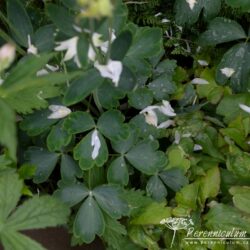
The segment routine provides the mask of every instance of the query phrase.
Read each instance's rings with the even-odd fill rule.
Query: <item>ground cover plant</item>
[[[65,0],[43,1],[7,0],[0,3],[0,227],[0,241],[4,248],[10,250],[36,250],[45,249],[42,245],[23,234],[24,230],[60,226],[66,227],[72,237],[71,246],[89,244],[99,237],[107,250],[139,249],[222,250],[230,249],[249,250],[250,216],[250,85],[249,1],[241,0],[188,0],[139,2],[116,0]],[[231,232],[240,234],[241,240],[231,240],[225,235],[216,241],[204,241],[202,232]],[[191,243],[186,240],[187,236],[197,238]],[[192,232],[199,232],[199,237]]]

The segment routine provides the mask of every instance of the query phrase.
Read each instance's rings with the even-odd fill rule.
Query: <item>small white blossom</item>
[[[67,116],[71,113],[71,110],[68,108],[64,106],[60,105],[50,105],[49,108],[52,112],[48,117],[48,119],[58,119],[63,118]]]
[[[168,120],[164,122],[163,122],[156,127],[159,128],[167,128],[176,124],[175,123],[173,120]]]
[[[14,60],[15,58],[15,46],[11,44],[4,44],[0,49],[0,72],[8,68]]]
[[[175,113],[173,108],[172,108],[170,103],[167,101],[163,100],[163,104],[164,105],[160,106],[160,111],[164,114],[168,116],[176,116],[176,113]]]
[[[29,34],[28,37],[28,46],[27,53],[37,55],[38,54],[38,50],[31,42],[31,38]]]
[[[194,78],[191,82],[192,84],[203,85],[209,84],[210,83],[206,80],[201,78]]]
[[[199,151],[203,149],[203,147],[201,145],[197,144],[195,144],[193,150],[194,151]]]
[[[207,61],[203,60],[198,60],[198,63],[202,66],[208,66],[209,65]]]
[[[63,59],[63,61],[68,61],[72,59],[73,59],[75,63],[76,63],[79,68],[81,67],[81,64],[78,57],[77,50],[77,46],[79,38],[76,36],[74,37],[69,39],[61,42],[57,42],[58,46],[54,49],[57,51],[65,51],[66,49],[66,53]]]
[[[228,78],[230,78],[235,72],[236,71],[232,68],[225,67],[225,68],[219,70],[223,73],[221,74],[223,74]]]
[[[245,105],[243,104],[239,104],[240,108],[246,112],[250,114],[250,106]]]
[[[197,2],[197,0],[186,0],[186,1],[189,5],[189,6],[192,11],[194,7]]]
[[[4,80],[0,78],[0,85],[2,85],[4,81]]]
[[[181,139],[181,135],[177,130],[175,133],[175,137],[174,144],[179,144]]]
[[[96,130],[94,130],[93,134],[92,132],[91,141],[91,145],[93,148],[92,154],[91,156],[94,161],[97,157],[98,157],[100,148],[101,146],[101,142],[98,135],[98,131]]]
[[[159,12],[153,16],[157,17],[163,15],[161,14],[163,13]]]
[[[58,70],[59,68],[58,64],[57,66],[49,65],[50,64],[46,64],[46,69],[45,68],[40,70],[36,73],[37,76],[41,76],[49,74],[49,71],[47,69],[48,69],[52,72],[54,72]]]
[[[169,19],[165,18],[160,21],[163,23],[169,23],[171,21]]]
[[[95,68],[99,71],[102,77],[111,79],[115,86],[116,87],[117,87],[119,82],[120,78],[123,68],[123,66],[121,62],[119,61],[109,60],[107,64],[105,65],[100,65],[98,61],[94,63]]]

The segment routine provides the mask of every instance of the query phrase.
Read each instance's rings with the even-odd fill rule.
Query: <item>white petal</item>
[[[49,73],[46,69],[42,69],[38,71],[37,70],[36,76],[41,76],[49,74]]]
[[[202,66],[208,66],[209,65],[207,61],[203,60],[198,60],[198,63]]]
[[[170,22],[170,20],[166,18],[165,18],[161,20],[162,23],[166,23]]]
[[[156,113],[152,110],[149,111],[144,113],[143,113],[145,117],[145,122],[150,125],[154,125],[153,126],[157,127],[158,121],[158,119]]]
[[[58,70],[59,70],[59,66],[58,65],[54,66],[49,64],[46,64],[46,69],[47,67],[50,71],[54,72]]]
[[[76,56],[77,56],[77,49],[78,37],[73,37],[73,38],[60,42],[56,43],[59,45],[54,49],[57,51],[62,51],[67,50],[67,51],[64,57],[63,61],[67,61],[70,60]]]
[[[121,62],[119,61],[117,61],[109,60],[107,64],[108,65],[100,65],[99,62],[95,62],[94,66],[98,69],[102,77],[111,79],[112,81],[115,85],[117,88],[120,78],[120,76],[122,72],[123,67]]]
[[[160,111],[164,114],[168,116],[176,116],[176,113],[175,113],[173,108],[172,108],[170,103],[167,101],[163,100],[163,104],[164,105],[160,106]]]
[[[173,120],[168,120],[164,122],[163,121],[160,125],[159,123],[159,127],[158,125],[157,128],[167,128],[176,124],[175,123]]]
[[[206,80],[201,78],[194,78],[191,82],[192,84],[203,85],[209,84],[210,83]]]
[[[95,61],[96,57],[96,54],[92,46],[90,44],[88,51],[88,59],[92,61]]]
[[[157,17],[163,14],[160,12],[158,13],[153,16]]]
[[[2,85],[4,81],[4,80],[0,78],[0,85]]]
[[[91,141],[91,145],[93,148],[92,154],[91,156],[93,160],[97,158],[99,154],[99,151],[101,146],[101,142],[98,135],[98,131],[96,130],[94,130],[93,134],[92,132]]]
[[[194,6],[197,2],[197,0],[186,0],[186,1],[189,5],[190,9],[193,10]]]
[[[223,74],[228,78],[230,78],[235,72],[236,71],[232,68],[225,67],[225,68],[219,70],[223,73],[221,74]]]
[[[71,110],[68,108],[64,106],[60,105],[50,105],[49,108],[52,112],[53,113],[48,116],[48,119],[58,119],[63,118],[67,116],[71,113]]]
[[[38,50],[31,42],[31,38],[29,34],[28,37],[28,47],[27,52],[30,54],[34,54],[34,55],[38,54]]]
[[[175,138],[174,142],[175,144],[179,144],[180,140],[181,140],[181,136],[179,132],[177,130],[175,133]]]
[[[201,145],[197,144],[195,144],[193,150],[194,151],[199,151],[203,149],[203,147]]]
[[[250,106],[245,105],[243,104],[239,104],[240,108],[245,111],[245,112],[250,113]]]

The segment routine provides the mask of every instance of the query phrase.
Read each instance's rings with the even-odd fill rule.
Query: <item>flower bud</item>
[[[9,67],[14,60],[15,58],[15,47],[11,44],[6,44],[0,48],[0,72],[1,72]]]

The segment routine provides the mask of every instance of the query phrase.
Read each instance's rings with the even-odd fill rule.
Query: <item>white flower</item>
[[[176,116],[176,113],[175,113],[173,108],[172,108],[170,103],[167,101],[163,100],[163,105],[160,106],[160,111],[164,114],[168,116]]]
[[[202,66],[208,66],[209,65],[207,61],[203,60],[198,60],[198,63]]]
[[[123,67],[122,63],[119,61],[117,61],[109,60],[107,64],[105,65],[100,65],[98,61],[94,63],[95,68],[97,68],[100,73],[102,77],[111,79],[115,86],[117,87],[119,82]]]
[[[239,104],[240,108],[246,112],[250,114],[250,106],[245,105],[243,104]]]
[[[194,151],[199,151],[203,149],[203,147],[201,145],[197,144],[195,144],[193,150]]]
[[[0,85],[2,85],[4,81],[4,80],[0,78]]]
[[[149,108],[152,106],[148,106],[148,107],[141,111],[140,113],[142,113],[144,115],[146,123],[150,125],[152,125],[156,127],[157,127],[158,122],[158,118],[154,110],[154,109]]]
[[[166,23],[170,22],[170,20],[166,18],[165,18],[161,20],[162,23]]]
[[[50,71],[46,70],[49,69],[51,72],[54,72],[58,70],[59,68],[58,64],[57,66],[55,66],[47,64],[46,64],[46,67],[47,69],[42,69],[37,72],[36,74],[37,76],[41,76],[49,74],[49,72]]]
[[[63,61],[68,61],[72,59],[74,59],[74,61],[80,69],[81,65],[81,64],[78,57],[77,50],[77,46],[79,38],[76,36],[74,37],[64,41],[56,43],[59,45],[54,49],[57,51],[67,51],[64,57]]]
[[[29,34],[28,37],[28,46],[27,53],[37,55],[38,54],[38,50],[31,42],[31,38]]]
[[[181,139],[181,135],[177,130],[175,133],[175,138],[174,142],[175,144],[179,144]]]
[[[186,0],[186,1],[189,5],[190,9],[193,10],[194,6],[197,2],[197,0]]]
[[[153,16],[157,17],[163,15],[161,14],[163,13],[159,12]]]
[[[71,110],[68,108],[64,106],[60,105],[50,105],[49,108],[52,112],[53,113],[48,116],[48,119],[58,119],[63,118],[67,116],[71,113]]]
[[[8,68],[14,60],[15,58],[15,47],[11,44],[4,44],[0,49],[0,72]]]
[[[173,120],[168,120],[164,122],[163,122],[156,127],[159,128],[167,128],[176,124],[175,123]]]
[[[194,78],[191,82],[192,84],[203,85],[209,84],[210,83],[206,80],[201,78]]]
[[[96,130],[94,130],[93,134],[92,132],[91,141],[91,145],[93,148],[92,154],[91,156],[93,160],[97,158],[99,154],[99,151],[101,146],[101,142],[98,135],[98,131]]]
[[[230,78],[235,72],[236,71],[232,68],[225,67],[225,68],[219,70],[223,73],[221,74],[223,74],[228,78]]]

